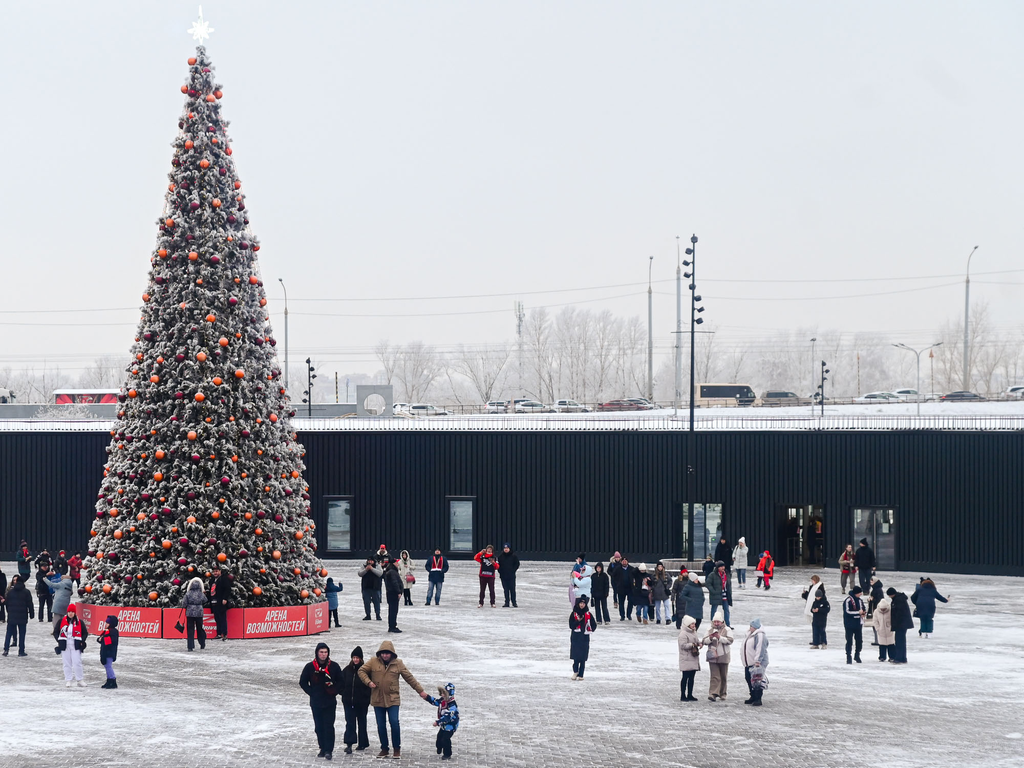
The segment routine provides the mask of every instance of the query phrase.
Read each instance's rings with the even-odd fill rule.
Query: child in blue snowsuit
[[[436,740],[437,753],[442,755],[442,760],[450,760],[452,752],[451,740],[459,725],[459,711],[454,696],[455,686],[450,682],[443,686],[438,686],[440,697],[436,699],[430,696],[426,696],[426,701],[431,704],[437,706],[437,718],[433,725],[439,728]]]
[[[328,578],[326,584],[325,592],[330,613],[328,624],[330,628],[330,619],[333,619],[335,627],[340,627],[340,623],[338,617],[338,593],[343,590],[343,585],[339,584],[335,585],[333,578]]]

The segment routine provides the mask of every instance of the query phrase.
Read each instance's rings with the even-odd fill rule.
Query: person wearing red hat
[[[85,687],[83,679],[82,655],[88,635],[87,629],[77,615],[76,605],[69,605],[66,616],[62,619],[58,636],[58,649],[62,658],[66,687],[71,688],[73,679],[77,681],[78,687]]]

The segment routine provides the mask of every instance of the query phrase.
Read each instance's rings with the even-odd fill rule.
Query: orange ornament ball
[[[199,402],[203,402],[205,399],[205,395],[202,393],[197,393],[194,397],[195,401]]]
[[[221,337],[218,341],[219,345],[222,347],[226,347],[230,344],[229,340],[225,337]]]
[[[301,569],[297,567],[296,567],[294,568],[293,569],[293,574],[296,575],[301,575]]]
[[[322,593],[320,588],[318,587],[313,590],[313,591],[316,596],[320,596],[321,594]]]
[[[109,584],[105,584],[104,586],[103,584],[102,591],[106,594],[110,594],[112,590],[112,588]]]
[[[162,249],[158,250],[158,256],[161,258],[166,258],[168,254],[166,250],[167,249]]]
[[[304,589],[300,592],[300,597],[303,599],[307,599],[309,596],[309,591]]]
[[[160,380],[159,376],[154,374],[149,379],[151,383],[158,383]]]
[[[163,480],[163,474],[159,472],[155,472],[157,473],[154,473],[153,478],[155,481],[159,482]]]
[[[265,307],[267,303],[267,301],[265,298],[261,298],[259,302],[260,307]]]
[[[264,568],[260,568],[259,571],[261,574],[265,574],[266,573],[266,569]]]
[[[263,534],[263,530],[260,528],[256,528],[254,532],[256,534],[255,535],[259,536]]]
[[[210,103],[214,102],[215,100],[215,96],[214,98],[213,94],[208,94],[206,97],[206,101]]]
[[[197,261],[198,259],[198,253],[193,251],[188,254],[188,257],[190,261]]]
[[[252,592],[254,596],[261,596],[262,594],[262,589],[257,586],[253,588]]]
[[[294,470],[291,473],[291,477],[294,478],[299,478],[300,475],[298,471]]]
[[[237,369],[235,372],[235,376],[239,379],[244,378],[245,374],[245,372],[241,369]]]
[[[135,527],[134,525],[129,527],[129,532],[130,532],[134,533],[136,530],[136,525]]]
[[[188,92],[188,88],[187,85],[182,85],[180,89],[183,94]]]
[[[272,423],[276,423],[278,420],[277,414],[271,413],[269,417],[269,418]]]
[[[159,597],[159,593],[155,591],[151,591],[148,596],[151,601],[156,601]]]
[[[220,99],[224,96],[222,91],[218,89],[213,92],[213,94],[216,99]]]
[[[241,188],[241,182],[239,181],[235,181],[234,184],[234,188],[237,190]]]
[[[244,515],[244,519],[249,520],[253,519],[252,518],[252,513],[247,511]]]
[[[145,514],[141,512],[137,514],[137,520],[140,521],[144,520],[146,516]]]
[[[219,377],[214,377],[213,382],[216,386],[219,386],[223,384],[223,380]]]
[[[141,296],[144,302],[149,302],[151,297],[149,293],[145,293]]]
[[[189,431],[187,434],[187,439],[191,441],[193,441],[197,439],[197,433],[194,431]]]
[[[117,539],[121,539],[123,536],[123,532],[120,530],[115,530],[113,534],[114,538]]]
[[[304,536],[303,532],[301,531],[297,531],[294,535],[296,540],[301,540]]]
[[[205,169],[209,167],[210,166],[210,162],[208,160],[204,159],[202,160],[201,160],[199,164],[201,168]]]
[[[154,454],[156,459],[161,460],[166,456],[164,455],[166,455],[164,451],[158,449]]]
[[[199,352],[196,356],[197,361],[201,362],[205,362],[207,358],[207,355],[203,352]]]
[[[329,573],[327,569],[323,568],[320,572],[321,577],[326,577]]]
[[[281,552],[278,550],[274,550],[272,554],[273,559],[278,560],[281,558]]]
[[[92,593],[93,589],[92,585],[86,585],[85,589],[86,593],[90,594]]]
[[[131,399],[137,397],[137,391],[133,389],[129,390],[128,395]]]
[[[162,548],[166,550],[170,550],[172,546],[172,543],[168,540],[163,540],[162,544]]]
[[[185,149],[189,150],[193,149],[195,143],[191,140],[186,140],[186,141],[184,145]]]
[[[109,511],[109,515],[112,517],[117,517],[119,513],[118,509],[114,508],[113,508]]]
[[[187,62],[190,66],[192,65],[196,65],[197,61],[196,57],[189,57]]]
[[[220,200],[215,198],[211,203],[214,208],[220,208],[221,206],[221,202]]]
[[[169,218],[165,220],[165,226],[169,227],[173,227],[175,223],[173,218]]]
[[[254,285],[258,284],[259,280],[256,276],[250,276],[249,280],[250,284]]]
[[[194,516],[190,516],[186,518],[186,522],[190,524],[194,524],[196,522],[196,518]]]
[[[226,562],[227,558],[226,554],[222,552],[217,555],[217,558],[218,562],[222,563]]]
[[[212,519],[216,520],[219,519],[220,515],[219,511],[214,510],[211,514]]]
[[[211,313],[206,316],[206,321],[212,323],[216,321],[216,317],[215,315]]]

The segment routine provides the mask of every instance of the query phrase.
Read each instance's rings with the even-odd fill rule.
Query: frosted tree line
[[[620,317],[609,312],[569,306],[554,314],[541,307],[527,312],[521,336],[493,343],[462,344],[442,350],[422,340],[397,344],[384,339],[373,348],[378,367],[373,373],[341,373],[342,382],[393,384],[397,401],[476,407],[491,400],[525,397],[548,403],[565,397],[592,404],[618,398],[647,396],[647,323],[638,316]],[[815,391],[822,359],[830,369],[825,395],[838,399],[854,398],[866,392],[916,385],[915,356],[893,346],[895,340],[882,333],[846,332],[809,327],[783,332],[744,335],[708,322],[696,337],[695,362],[696,382],[749,383],[759,395],[769,389],[789,390],[804,398]],[[970,354],[970,390],[993,395],[1014,384],[1024,384],[1024,329],[994,329],[984,304],[972,311]],[[54,364],[21,369],[0,368],[0,388],[15,391],[19,402],[51,403],[55,388],[117,388],[122,384],[128,360],[110,356],[98,359],[75,377]],[[921,391],[943,393],[962,388],[963,328],[961,319],[943,324],[927,342],[942,341],[942,345],[921,356]],[[654,338],[654,398],[660,403],[672,403],[674,388],[674,337]],[[320,375],[313,393],[315,402],[334,402],[336,395],[329,359],[313,361]],[[293,397],[300,400],[304,374],[303,366],[291,365]],[[689,336],[683,333],[683,400],[689,379]],[[339,399],[345,400],[345,388],[341,385]]]

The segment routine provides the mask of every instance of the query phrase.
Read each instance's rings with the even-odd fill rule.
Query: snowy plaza
[[[413,587],[414,606],[399,610],[400,635],[386,634],[386,621],[363,622],[355,560],[324,563],[346,587],[340,598],[341,627],[313,637],[209,642],[205,651],[187,654],[184,641],[122,638],[117,665],[119,689],[102,691],[103,671],[92,639],[85,655],[87,688],[64,690],[60,663],[44,623],[29,621],[27,658],[0,658],[0,766],[318,766],[309,704],[296,681],[320,639],[331,645],[332,657],[344,665],[353,646],[361,645],[368,656],[387,638],[425,689],[453,681],[463,719],[453,742],[457,764],[497,766],[710,766],[728,764],[787,766],[1019,766],[1023,759],[1024,599],[1019,578],[930,574],[950,603],[939,607],[931,640],[909,633],[907,666],[880,664],[866,628],[862,665],[844,664],[839,574],[832,568],[822,574],[831,604],[828,651],[811,651],[799,593],[814,571],[807,569],[779,569],[770,592],[736,589],[732,621],[738,641],[750,619],[760,616],[770,641],[769,687],[760,710],[744,706],[746,691],[735,645],[726,702],[707,702],[708,665],[696,676],[695,703],[680,703],[675,628],[614,621],[594,634],[585,682],[570,681],[567,583],[571,564],[524,562],[518,574],[519,609],[477,605],[476,563],[453,562],[439,606],[424,607],[425,580]],[[402,684],[403,763],[416,766],[440,763],[434,751],[433,709]],[[337,762],[372,764],[379,744],[370,714],[370,749],[350,756],[341,753],[342,713],[339,705]],[[921,573],[881,573],[882,582],[910,594]]]

